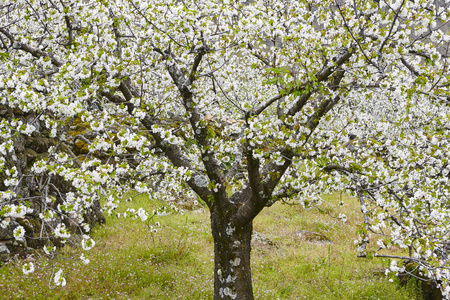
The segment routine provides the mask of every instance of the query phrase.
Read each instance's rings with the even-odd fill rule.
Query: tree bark
[[[251,274],[250,261],[252,226],[252,221],[243,226],[237,226],[231,222],[229,217],[225,215],[221,215],[217,212],[211,211],[211,219],[212,233],[214,240],[215,263],[214,274],[214,300],[225,299],[250,300],[254,299],[253,295]]]

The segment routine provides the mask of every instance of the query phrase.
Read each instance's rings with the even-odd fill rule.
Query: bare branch
[[[68,40],[66,44],[64,45],[68,46],[72,44],[74,39],[73,33],[73,29],[72,24],[70,20],[70,17],[66,15],[64,18],[65,20],[68,32]]]
[[[12,35],[11,35],[4,29],[0,29],[0,32],[4,34],[11,40],[13,49],[16,49],[24,51],[29,53],[36,58],[47,57],[51,59],[52,64],[58,67],[61,67],[64,63],[55,58],[52,53],[48,53],[38,49],[32,47],[26,44],[15,41]]]
[[[198,53],[194,60],[194,61],[191,72],[189,76],[189,83],[193,83],[195,79],[196,73],[197,75],[197,70],[201,61],[203,57],[207,52],[207,48],[204,46],[203,46],[197,51]]]
[[[255,116],[260,114],[272,104],[278,100],[286,96],[282,94],[280,94],[275,96],[270,99],[265,103],[261,105],[253,111],[248,114],[251,116]]]
[[[404,66],[410,70],[414,75],[418,77],[419,75],[420,77],[420,73],[414,69],[414,67],[407,62],[402,56],[401,59],[400,59]]]
[[[381,58],[383,49],[387,42],[390,38],[391,37],[394,26],[399,16],[399,14],[402,8],[405,3],[405,0],[403,0],[399,7],[397,11],[393,11],[395,15],[395,16],[391,24],[388,34],[384,40],[383,41],[378,51],[378,57]]]

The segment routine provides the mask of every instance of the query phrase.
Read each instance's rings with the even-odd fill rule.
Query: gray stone
[[[13,232],[13,231],[19,224],[15,221],[11,221],[7,227],[6,228],[2,228],[0,225],[0,240],[5,240],[14,239]]]
[[[311,231],[303,230],[298,230],[300,231],[296,231],[296,233],[299,238],[308,242],[320,245],[332,243],[332,242],[329,238],[324,235],[320,233]]]
[[[3,261],[7,261],[10,257],[10,252],[7,246],[4,244],[0,242],[0,262]]]
[[[1,243],[0,244],[0,255],[5,254],[9,254],[10,252],[8,248],[5,244]]]
[[[255,231],[254,231],[252,235],[252,241],[251,239],[252,247],[268,248],[273,247],[278,247],[278,245],[267,237],[265,234]]]

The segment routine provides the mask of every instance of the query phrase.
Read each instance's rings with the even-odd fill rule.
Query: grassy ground
[[[206,211],[185,211],[184,215],[178,214],[156,217],[152,221],[162,223],[157,233],[151,233],[146,224],[131,218],[107,218],[107,224],[93,230],[97,245],[85,255],[92,261],[86,266],[75,260],[58,259],[56,269],[52,267],[52,263],[38,253],[34,254],[36,269],[35,273],[23,276],[20,263],[13,263],[0,267],[0,299],[211,299],[213,286],[213,244],[209,226],[209,217]],[[344,223],[316,210],[307,211],[298,206],[277,204],[261,213],[254,222],[254,230],[266,236],[274,244],[256,243],[252,251],[252,270],[255,298],[262,299],[420,299],[412,286],[400,288],[396,282],[390,283],[380,270],[389,266],[389,261],[377,258],[371,260],[358,258],[352,241],[356,238],[356,223],[361,219],[356,201],[349,198],[344,198],[345,206],[340,210],[323,207],[334,214],[346,211],[348,220]],[[296,233],[299,229],[323,233],[332,240],[331,244],[316,244],[301,240]],[[49,280],[53,272],[62,266],[68,285],[49,289]],[[131,207],[143,207],[150,211],[164,204],[149,201],[144,197],[138,197],[133,203],[126,203]],[[66,256],[79,255],[80,250],[67,247]],[[335,196],[330,198],[331,202],[337,201]]]

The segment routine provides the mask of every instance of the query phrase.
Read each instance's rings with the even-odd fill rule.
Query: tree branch
[[[247,168],[249,185],[252,187],[253,196],[257,201],[261,201],[264,196],[264,191],[261,180],[260,167],[260,163],[259,159],[254,157],[253,152],[253,147],[251,147],[248,138],[245,144],[245,151],[247,159]]]
[[[353,54],[354,49],[355,51],[355,46],[351,46],[353,47],[349,49],[351,50],[345,49],[343,52],[336,60],[333,66],[328,67],[323,69],[317,73],[316,73],[315,77],[316,77],[318,83],[325,81],[339,68],[350,59]],[[287,115],[294,115],[299,111],[300,111],[313,92],[312,87],[307,93],[303,93],[299,98],[292,108],[288,111]],[[341,79],[338,74],[337,78]],[[291,93],[295,91],[294,89]]]
[[[405,0],[403,0],[397,11],[393,11],[395,15],[395,16],[390,27],[388,34],[384,40],[383,41],[378,52],[378,57],[381,58],[383,49],[387,42],[390,38],[391,37],[393,28],[399,16],[399,14],[402,8],[405,3]]]
[[[203,175],[193,169],[189,160],[183,153],[179,147],[173,144],[170,144],[165,141],[161,134],[153,129],[153,126],[159,124],[159,120],[154,116],[147,114],[141,121],[145,128],[148,130],[155,140],[156,146],[161,149],[174,166],[179,168],[182,167],[192,172],[190,179],[186,181],[190,187],[208,204],[208,206],[212,205],[210,199],[212,195],[211,191],[206,187],[198,186],[195,181],[196,176],[201,176]],[[102,91],[102,95],[108,98],[112,102],[118,104],[126,103],[130,115],[134,109],[134,105],[123,98],[108,91]]]
[[[233,217],[234,221],[242,226],[253,220],[259,213],[269,202],[274,189],[285,172],[292,163],[291,157],[287,154],[285,154],[285,160],[283,164],[278,164],[274,162],[269,162],[262,168],[260,178],[262,178],[261,182],[263,194],[256,198],[254,194],[250,196],[249,193],[252,193],[252,188],[249,186],[244,189],[241,193],[247,194],[247,199],[239,209]]]
[[[225,177],[220,167],[220,165],[214,156],[214,152],[210,144],[210,140],[208,137],[208,125],[201,125],[203,118],[195,107],[193,96],[194,96],[189,87],[191,83],[188,79],[186,79],[184,74],[174,63],[167,65],[167,69],[173,81],[176,85],[183,100],[184,107],[189,113],[189,120],[192,128],[193,134],[201,152],[202,160],[209,178],[214,184],[218,185],[218,194],[220,194],[220,199],[228,199],[226,188],[223,182],[225,181]],[[204,53],[200,52],[195,61],[192,72],[197,68]]]
[[[70,19],[70,17],[66,15],[65,17],[64,17],[68,32],[68,40],[66,44],[64,45],[68,46],[72,44],[73,42],[73,28]]]
[[[189,83],[193,83],[195,79],[196,73],[197,75],[197,70],[203,57],[207,52],[207,50],[206,46],[202,46],[198,51],[198,53],[194,60],[193,66],[192,67],[191,72],[189,76]]]
[[[407,62],[402,56],[401,59],[400,59],[403,65],[411,71],[415,76],[419,77],[420,75],[420,73],[414,69],[414,67]]]
[[[21,50],[29,53],[36,58],[47,57],[51,59],[52,64],[58,67],[61,67],[64,63],[55,58],[52,53],[48,53],[38,49],[32,47],[26,44],[15,41],[14,37],[7,30],[3,28],[0,28],[0,33],[3,33],[10,41],[13,49]]]

